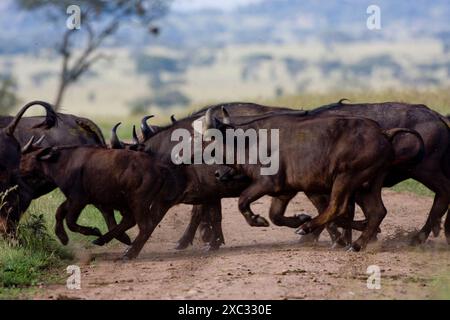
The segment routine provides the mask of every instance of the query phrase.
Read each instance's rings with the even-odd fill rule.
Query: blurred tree
[[[15,79],[8,75],[9,76],[0,75],[0,114],[6,114],[18,104],[18,99],[15,92],[17,85]]]
[[[98,61],[106,56],[98,51],[108,38],[112,37],[117,31],[121,24],[131,21],[140,23],[153,35],[159,35],[159,28],[151,25],[155,20],[167,14],[172,0],[45,0],[17,0],[19,7],[30,11],[37,10],[46,12],[50,20],[61,22],[64,30],[61,41],[58,45],[58,51],[62,58],[62,64],[57,94],[54,103],[55,107],[59,108],[62,102],[64,94],[69,86],[75,82]],[[69,17],[66,13],[67,8],[72,5],[78,5],[81,10],[81,28],[71,30],[65,27],[65,22]]]
[[[149,98],[143,97],[145,98],[138,98],[128,103],[130,109],[130,113],[133,115],[142,115],[147,113],[152,103],[151,99]]]

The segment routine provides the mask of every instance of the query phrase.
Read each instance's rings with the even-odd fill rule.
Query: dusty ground
[[[382,225],[382,232],[377,243],[371,245],[366,252],[348,253],[340,249],[329,249],[329,238],[324,235],[316,246],[298,244],[298,237],[292,229],[272,226],[268,228],[253,228],[248,226],[238,212],[235,198],[224,200],[224,233],[227,245],[215,253],[207,253],[202,250],[202,244],[197,240],[193,247],[181,252],[174,250],[175,243],[186,225],[190,210],[190,206],[180,205],[172,209],[149,241],[138,259],[132,262],[115,262],[126,247],[119,245],[113,245],[79,253],[79,262],[82,272],[82,290],[67,290],[64,285],[53,285],[44,288],[37,298],[49,299],[68,298],[97,299],[301,299],[372,299],[433,298],[440,279],[450,271],[450,249],[442,235],[438,238],[434,238],[421,248],[413,248],[408,245],[410,233],[422,226],[433,199],[409,194],[401,194],[386,190],[384,198],[389,212]],[[378,265],[382,271],[380,290],[368,290],[366,268],[370,265]],[[293,214],[301,211],[314,212],[312,206],[303,196],[299,196],[289,205],[288,214]],[[269,198],[264,198],[254,205],[255,211],[267,216]]]

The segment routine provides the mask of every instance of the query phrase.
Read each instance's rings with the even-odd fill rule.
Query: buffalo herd
[[[387,212],[380,191],[407,179],[414,179],[435,193],[434,202],[424,225],[410,241],[415,245],[424,243],[432,232],[436,237],[440,232],[443,216],[447,213],[444,228],[447,241],[450,245],[450,119],[423,105],[393,102],[352,104],[342,101],[307,111],[247,103],[228,103],[209,106],[182,119],[171,118],[170,124],[165,126],[150,125],[152,115],[142,118],[139,136],[133,127],[132,141],[122,142],[118,133],[120,123],[113,127],[111,141],[107,144],[99,127],[89,119],[55,112],[51,105],[42,101],[34,101],[25,105],[15,117],[0,116],[0,190],[4,199],[0,209],[0,232],[5,236],[14,236],[21,217],[32,201],[58,188],[66,198],[56,211],[55,234],[64,245],[69,241],[64,222],[71,231],[96,237],[94,244],[103,246],[114,238],[130,246],[122,258],[131,260],[137,256],[156,227],[171,207],[180,203],[193,205],[189,223],[176,248],[181,250],[191,245],[198,229],[209,250],[217,250],[223,243],[221,198],[239,197],[238,208],[248,224],[254,227],[268,227],[269,221],[252,211],[251,204],[266,195],[271,197],[269,217],[274,225],[295,228],[302,241],[316,241],[325,228],[330,235],[333,246],[342,246],[351,251],[361,251],[380,231],[380,225]],[[273,174],[265,175],[261,173],[264,166],[260,161],[224,161],[213,163],[174,163],[172,154],[177,142],[172,136],[177,129],[182,129],[192,135],[206,135],[209,130],[225,134],[228,129],[245,134],[246,130],[277,130],[279,143],[267,146],[267,154],[277,154],[278,168]],[[287,217],[285,211],[290,201],[298,192],[304,192],[319,212],[314,218],[304,214]],[[86,205],[93,205],[102,213],[109,231],[103,235],[98,229],[77,224],[78,219]],[[46,116],[22,117],[28,109],[36,105],[45,108]],[[365,220],[354,221],[355,205],[361,206]],[[132,242],[126,232],[136,224],[138,228],[138,236]],[[235,134],[234,140],[220,142],[223,148],[238,144],[239,134]],[[362,231],[358,240],[352,241],[352,229]],[[118,224],[114,215],[115,210],[121,213],[122,219]],[[245,155],[250,153],[250,143],[245,143]],[[209,148],[208,143],[203,142],[201,148]],[[195,123],[202,123],[200,133]]]

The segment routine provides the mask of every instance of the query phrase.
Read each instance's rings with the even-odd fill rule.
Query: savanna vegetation
[[[20,223],[17,239],[0,239],[0,298],[23,297],[28,295],[38,288],[41,283],[65,282],[65,267],[71,263],[78,248],[92,248],[89,238],[77,234],[69,233],[71,240],[68,247],[61,246],[54,235],[54,214],[59,204],[63,202],[64,197],[58,190],[34,202]],[[346,98],[353,102],[402,101],[425,104],[443,114],[450,114],[450,90],[444,89],[436,89],[427,91],[413,90],[374,92],[340,92],[325,94],[306,94],[295,96],[280,97],[275,100],[266,100],[257,102],[279,106],[288,106],[307,109],[337,101],[342,98]],[[111,127],[121,120],[122,126],[119,130],[119,135],[124,139],[130,139],[132,124],[139,125],[140,114],[127,119],[103,118],[94,119],[101,127],[107,139],[109,139]],[[100,213],[94,208],[88,207],[80,218],[80,224],[98,227],[103,232],[107,229]],[[408,180],[394,187],[395,192],[412,192],[422,196],[433,196],[429,190],[412,180]],[[444,272],[442,278],[436,279],[436,298],[450,298],[450,281]],[[159,124],[166,124],[170,122],[168,114],[156,111],[157,118],[152,119],[152,123]],[[193,106],[177,113],[177,117],[180,118],[201,107]]]

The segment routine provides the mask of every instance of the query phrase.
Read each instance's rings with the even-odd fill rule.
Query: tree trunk
[[[58,89],[56,98],[54,102],[54,108],[57,112],[60,109],[62,101],[68,84],[64,77],[61,77],[61,78]]]

